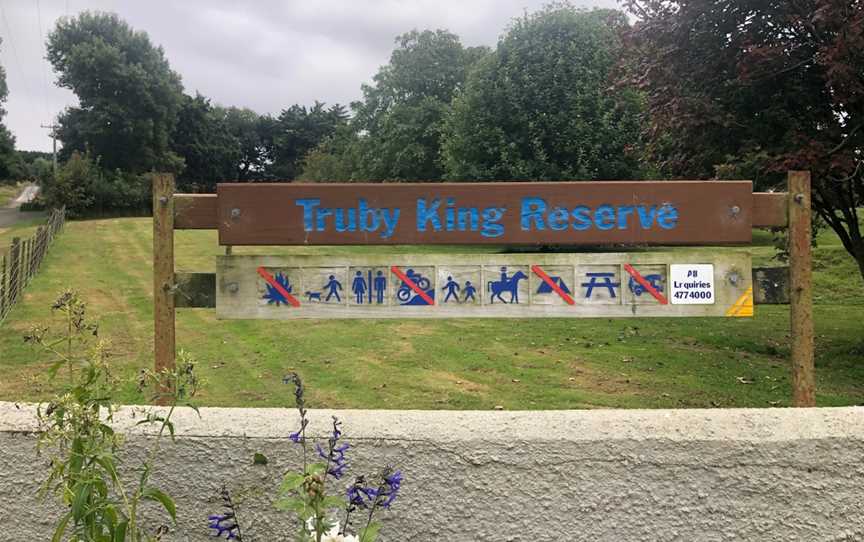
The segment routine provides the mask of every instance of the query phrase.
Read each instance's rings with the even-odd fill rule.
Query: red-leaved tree
[[[663,173],[678,176],[749,176],[764,190],[780,186],[787,170],[801,169],[813,171],[813,209],[839,236],[846,250],[854,257],[864,278],[864,242],[859,209],[864,202],[864,0],[623,0],[626,7],[639,21],[625,34],[626,55],[621,64],[621,84],[638,86],[645,94],[648,106],[647,152]]]

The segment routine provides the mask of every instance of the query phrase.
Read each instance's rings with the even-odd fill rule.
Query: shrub
[[[49,177],[43,182],[44,188],[43,198],[47,207],[65,207],[72,218],[115,211],[141,211],[149,208],[150,182],[146,176],[125,172],[120,170],[104,171],[99,167],[99,161],[91,158],[89,154],[82,154],[75,152],[58,170],[56,178]]]
[[[94,202],[93,189],[100,175],[98,164],[87,155],[83,155],[76,152],[57,170],[57,175],[48,181],[43,188],[43,197],[48,207],[66,207],[68,216],[73,217],[80,216],[90,209]]]
[[[60,295],[51,308],[62,316],[61,333],[57,337],[46,327],[33,327],[24,340],[40,347],[55,358],[47,374],[53,381],[62,369],[68,372],[68,385],[45,406],[38,409],[40,429],[37,452],[48,456],[48,475],[41,489],[42,498],[54,494],[67,510],[57,524],[52,540],[78,542],[156,542],[170,529],[166,524],[148,529],[140,518],[140,504],[145,501],[157,502],[176,523],[176,506],[169,495],[151,483],[154,464],[165,435],[175,435],[171,418],[176,406],[195,393],[197,384],[192,362],[182,354],[176,370],[157,373],[142,371],[139,386],[153,385],[157,398],[170,405],[165,409],[150,409],[139,423],[156,427],[156,436],[144,460],[133,477],[123,476],[125,470],[118,457],[123,445],[122,436],[114,432],[112,425],[117,406],[112,399],[118,385],[107,362],[111,344],[98,336],[98,327],[87,319],[85,305],[74,291],[68,290]],[[135,479],[131,485],[126,479]]]

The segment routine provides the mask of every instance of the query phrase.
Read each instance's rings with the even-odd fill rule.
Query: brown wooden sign
[[[752,212],[752,183],[748,181],[609,181],[597,182],[527,183],[367,184],[219,184],[218,189],[218,224],[221,245],[482,244],[534,245],[539,244],[585,245],[693,245],[747,243],[751,242]]]

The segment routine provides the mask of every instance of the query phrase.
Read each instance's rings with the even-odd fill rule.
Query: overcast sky
[[[316,100],[345,104],[360,97],[360,89],[389,58],[395,36],[413,29],[447,29],[460,36],[464,45],[493,45],[510,20],[524,12],[538,10],[548,0],[248,0],[0,0],[0,62],[6,70],[9,89],[6,123],[16,137],[18,150],[51,150],[48,130],[39,126],[50,123],[65,106],[76,103],[73,93],[55,86],[55,75],[45,59],[45,39],[58,18],[85,10],[114,11],[135,29],[146,31],[154,44],[162,46],[173,69],[181,75],[186,93],[198,91],[219,104],[248,107],[261,113],[276,113],[294,103],[309,105]],[[574,5],[589,7],[616,7],[616,0],[573,0]]]

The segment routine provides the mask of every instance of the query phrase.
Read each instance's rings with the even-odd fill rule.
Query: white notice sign
[[[715,304],[714,280],[714,266],[710,264],[671,264],[670,268],[671,300],[672,305],[683,304]]]

